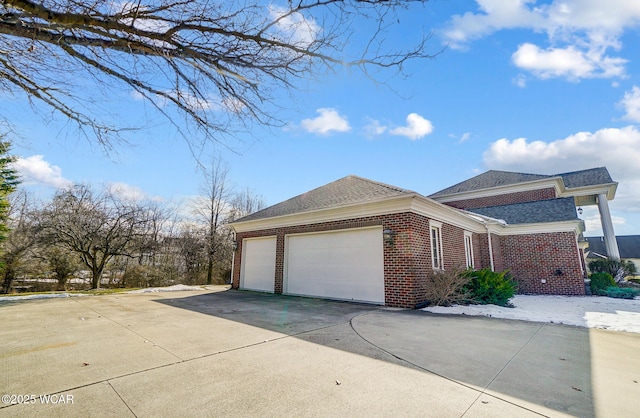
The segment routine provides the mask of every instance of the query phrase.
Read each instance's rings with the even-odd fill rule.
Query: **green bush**
[[[620,260],[609,258],[605,259],[599,259],[591,261],[588,264],[589,270],[593,273],[607,273],[614,277],[617,275],[619,270],[622,269],[625,276],[633,276],[636,272],[636,268],[634,263],[630,261]]]
[[[598,295],[602,296],[605,295],[605,289],[617,286],[611,274],[607,273],[594,273],[589,276],[590,280],[590,286],[592,295]]]
[[[494,272],[487,268],[475,271],[469,271],[467,274],[471,277],[471,281],[465,286],[471,297],[471,302],[481,304],[494,304],[500,306],[511,306],[509,300],[514,296],[516,289],[516,283],[512,281],[511,277],[507,270],[500,272]]]
[[[640,294],[640,290],[631,288],[622,288],[611,286],[604,289],[604,296],[607,296],[613,298],[629,299],[633,299]]]

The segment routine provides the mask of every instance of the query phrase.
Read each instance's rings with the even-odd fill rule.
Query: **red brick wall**
[[[461,209],[469,209],[494,206],[528,202],[552,199],[557,197],[554,188],[547,188],[545,189],[535,190],[504,194],[479,198],[462,200],[444,203],[447,205]]]
[[[584,295],[584,279],[581,267],[581,262],[577,248],[575,232],[558,232],[554,233],[509,236],[501,236],[500,240],[502,244],[504,261],[519,286],[518,292],[528,294]],[[563,273],[561,275],[557,274],[558,269]],[[547,283],[542,283],[543,279]]]

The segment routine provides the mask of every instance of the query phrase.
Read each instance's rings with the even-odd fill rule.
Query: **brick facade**
[[[283,293],[285,241],[285,236],[289,234],[306,233],[377,226],[391,229],[395,234],[393,244],[384,243],[384,263],[385,305],[397,307],[412,308],[425,301],[427,277],[433,274],[429,222],[429,218],[409,212],[403,213],[313,224],[238,233],[236,238],[238,245],[235,256],[232,287],[238,289],[240,282],[243,239],[268,236],[276,236],[276,265],[274,281],[275,293]],[[443,249],[445,269],[455,266],[465,266],[464,240],[464,230],[447,224],[442,224]],[[479,253],[475,253],[476,263],[481,263]]]
[[[232,284],[233,288],[239,288],[242,259],[242,249],[243,239],[276,235],[276,264],[274,282],[275,293],[283,293],[285,242],[285,236],[289,234],[306,233],[377,226],[391,229],[395,234],[393,244],[384,243],[384,269],[385,305],[394,307],[413,308],[426,301],[427,279],[433,275],[429,218],[410,212],[271,229],[238,233]],[[492,250],[495,270],[500,272],[508,267],[519,284],[519,293],[584,295],[583,276],[574,233],[553,233],[512,236],[499,236],[491,233]],[[465,266],[464,229],[443,222],[442,226],[443,262],[446,269]],[[472,234],[475,269],[491,267],[489,256],[487,234]],[[559,269],[563,275],[556,274]]]
[[[544,189],[534,190],[496,195],[492,196],[448,202],[445,202],[446,205],[461,209],[470,209],[504,205],[552,199],[557,197],[556,192],[554,188],[546,188]]]
[[[575,235],[572,231],[540,234],[504,236],[500,237],[500,243],[503,250],[502,255],[504,262],[518,283],[518,292],[525,294],[583,295],[585,295],[584,280],[584,273]]]

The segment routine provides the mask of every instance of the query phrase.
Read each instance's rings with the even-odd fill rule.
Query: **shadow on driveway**
[[[496,398],[519,407],[521,412],[544,415],[597,416],[594,401],[590,331],[582,328],[488,318],[435,315],[420,311],[391,310],[371,305],[231,290],[230,291],[179,298],[161,298],[156,302],[284,334],[322,345],[432,373],[477,391],[479,402],[488,403]]]

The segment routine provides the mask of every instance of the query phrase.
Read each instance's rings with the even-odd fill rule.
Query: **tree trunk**
[[[207,272],[207,285],[211,285],[212,283],[213,269],[214,260],[213,259],[213,255],[209,255],[208,259]]]
[[[100,269],[93,269],[92,272],[92,285],[91,289],[93,290],[96,289],[100,289],[100,282],[102,274],[102,270]]]
[[[11,264],[10,262],[5,264],[4,269],[4,280],[3,282],[2,293],[8,294],[10,292],[13,280],[15,279],[15,272],[13,268],[12,269]]]

